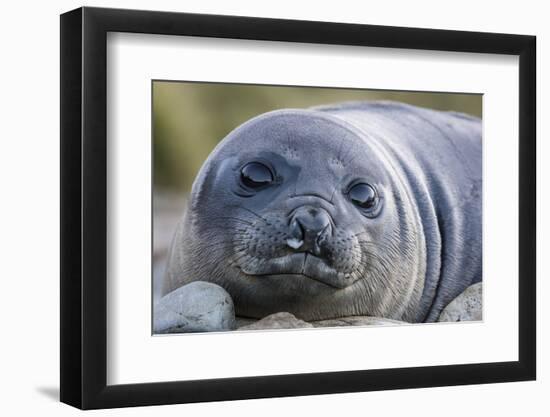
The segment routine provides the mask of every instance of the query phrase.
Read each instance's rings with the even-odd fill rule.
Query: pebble
[[[226,331],[235,329],[235,314],[233,302],[230,296],[222,287],[212,283],[201,281],[195,281],[179,288],[162,297],[154,306],[154,321],[153,330],[154,334],[173,333]]]

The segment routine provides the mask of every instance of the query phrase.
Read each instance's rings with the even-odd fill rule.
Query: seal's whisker
[[[253,223],[241,218],[228,216],[220,216],[219,219],[232,220],[239,222],[244,223],[248,225],[253,226]]]
[[[368,234],[370,232],[368,231],[361,231],[363,232],[359,232],[350,236],[350,237],[354,238],[352,237],[356,237],[364,234]]]
[[[391,270],[384,259],[376,253],[366,250],[365,249],[364,253],[367,258],[375,262],[369,262],[367,259],[367,268],[375,269],[377,273],[373,274],[373,279],[377,279],[381,276],[386,276],[389,272]]]
[[[210,249],[218,247],[224,247],[227,245],[234,245],[235,241],[231,240],[223,240],[225,241],[221,241],[209,243],[202,247],[201,249]]]
[[[252,214],[260,219],[266,223],[267,225],[272,226],[272,225],[269,221],[259,214],[250,209],[241,206],[237,208],[239,208],[248,212]]]
[[[247,244],[249,240],[242,236],[236,235],[229,239],[227,239],[217,240],[213,242],[209,242],[204,244],[205,245],[201,245],[201,249],[207,249],[212,247],[219,246],[236,247],[237,245],[241,245],[243,246]]]
[[[397,249],[394,245],[388,244],[381,242],[363,241],[359,241],[358,240],[357,245],[367,248],[370,246],[371,247],[377,248],[386,249],[390,251],[395,254],[396,254],[397,250],[395,249]]]
[[[239,254],[238,251],[236,255],[230,262],[230,266],[235,266],[237,263],[238,262],[245,257],[250,256],[249,254],[243,251]],[[237,256],[238,255],[240,256]]]
[[[220,228],[216,225],[209,225],[204,228],[205,231],[218,231],[219,229]],[[248,229],[242,228],[234,228],[233,230],[236,232],[244,233],[248,233],[249,231]]]

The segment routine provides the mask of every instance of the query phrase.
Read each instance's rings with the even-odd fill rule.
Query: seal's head
[[[334,117],[315,110],[284,110],[265,114],[249,121],[230,133],[212,153],[203,166],[194,183],[190,203],[175,239],[168,270],[165,293],[193,280],[213,281],[223,287],[232,295],[238,315],[260,318],[275,312],[288,311],[305,320],[325,319],[354,315],[367,315],[414,320],[414,310],[420,297],[425,262],[422,258],[421,226],[411,199],[401,182],[401,173],[390,163],[384,149],[364,133]]]

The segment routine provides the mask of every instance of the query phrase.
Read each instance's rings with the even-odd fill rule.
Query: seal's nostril
[[[298,208],[292,215],[289,227],[289,232],[291,239],[287,240],[288,246],[295,250],[302,252],[307,251],[319,256],[320,252],[320,245],[326,236],[330,232],[331,224],[328,213],[321,209],[309,206]]]
[[[304,236],[304,231],[301,224],[298,219],[294,218],[291,222],[290,227],[290,235],[294,238],[298,240],[303,240]]]

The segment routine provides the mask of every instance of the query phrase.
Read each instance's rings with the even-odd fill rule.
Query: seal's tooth
[[[303,240],[299,240],[295,238],[291,238],[286,240],[286,242],[288,246],[294,249],[296,249],[300,248],[303,244],[304,243]]]

